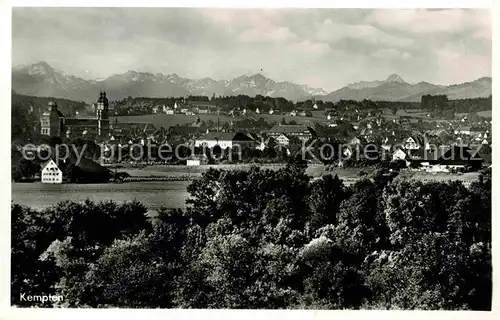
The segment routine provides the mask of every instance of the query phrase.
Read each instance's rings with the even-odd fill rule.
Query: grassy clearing
[[[472,182],[478,180],[479,172],[473,172],[465,173],[461,175],[446,173],[438,173],[422,172],[408,171],[404,171],[400,173],[399,178],[413,179],[418,180],[430,182],[430,181],[441,182],[452,180],[457,180],[465,182]]]
[[[478,115],[482,117],[488,118],[492,118],[492,112],[490,109],[489,111],[485,111],[477,112]]]
[[[220,124],[229,123],[232,121],[236,121],[245,120],[244,116],[233,117],[226,115],[220,115],[219,118],[216,114],[204,115],[201,114],[192,116],[179,114],[172,115],[160,114],[151,114],[147,115],[125,116],[112,117],[111,121],[115,121],[116,118],[118,122],[124,123],[128,122],[151,123],[157,128],[163,127],[166,128],[177,125],[191,124],[199,117],[201,120],[206,122],[211,121],[216,122],[218,117]],[[263,118],[268,124],[281,122],[283,118],[288,122],[293,121],[299,124],[303,124],[308,126],[312,126],[316,122],[328,123],[323,111],[314,111],[312,117],[307,117],[284,115],[255,114],[255,115],[251,117],[256,119]]]
[[[149,115],[125,116],[114,117],[110,120],[114,122],[116,118],[118,122],[124,123],[131,122],[148,123],[152,124],[157,128],[163,127],[166,128],[177,125],[190,124],[196,121],[198,117],[203,121],[210,121],[217,122],[217,115],[196,115],[192,116],[175,114],[177,115],[157,114],[151,114]],[[229,122],[233,120],[237,120],[229,116],[224,115],[220,115],[219,118],[220,123]]]

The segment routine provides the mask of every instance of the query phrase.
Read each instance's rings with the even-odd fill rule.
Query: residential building
[[[62,182],[63,174],[62,172],[57,165],[51,158],[43,167],[41,171],[41,182],[43,183],[54,184],[61,184]]]
[[[454,133],[456,134],[460,134],[469,135],[471,134],[471,126],[461,126],[456,128]]]
[[[290,125],[278,124],[268,130],[268,135],[272,137],[276,138],[281,135],[285,135],[288,137],[296,137],[303,141],[309,140],[311,138],[316,136],[315,131],[310,127],[302,125]]]
[[[201,147],[212,148],[218,145],[221,149],[232,148],[236,146],[240,147],[242,150],[248,148],[254,148],[257,146],[257,142],[251,138],[246,134],[239,132],[236,133],[232,132],[209,132],[204,135],[200,137],[195,140],[195,147]]]
[[[173,108],[169,106],[163,105],[162,108],[163,113],[166,114],[174,114],[174,110]]]
[[[204,165],[208,164],[208,158],[206,155],[202,154],[203,155],[192,155],[188,160],[187,158],[186,165],[189,166],[195,166]]]
[[[195,108],[194,110],[198,111],[197,112],[197,113],[202,114],[208,114],[210,113],[210,109],[200,108]]]
[[[482,166],[483,160],[476,150],[473,150],[466,146],[454,146],[447,148],[438,148],[434,150],[420,150],[418,155],[409,156],[411,162],[418,164],[424,164],[427,166],[438,166],[433,169],[446,168],[458,168],[467,166],[478,169]]]
[[[286,135],[282,134],[275,138],[276,141],[279,145],[288,146],[290,142],[290,140]]]
[[[151,135],[157,130],[154,125],[148,123],[130,122],[120,122],[114,121],[116,122],[111,123],[110,130],[111,135],[116,139],[120,137],[146,137]]]
[[[453,140],[453,138],[446,130],[442,129],[436,129],[438,130],[433,130],[427,131],[426,136],[430,138],[435,138],[439,139],[440,143],[444,144],[448,144],[449,142]]]
[[[418,150],[424,147],[424,142],[422,137],[417,135],[407,137],[404,141],[403,144],[404,149],[409,150]]]
[[[208,114],[217,111],[217,106],[216,102],[208,101],[191,101],[187,102],[188,106],[193,110],[200,114]]]
[[[469,132],[472,137],[481,138],[486,132],[488,130],[480,127],[471,127]]]
[[[407,158],[407,154],[401,148],[397,148],[393,153],[392,158],[393,161],[400,160],[405,160]]]

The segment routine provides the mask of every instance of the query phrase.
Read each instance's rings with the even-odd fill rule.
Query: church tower
[[[101,137],[106,137],[106,139],[109,135],[109,129],[110,125],[109,120],[109,105],[107,97],[105,92],[101,92],[100,95],[99,99],[97,101],[97,106],[96,110],[97,114],[98,130],[98,136]]]

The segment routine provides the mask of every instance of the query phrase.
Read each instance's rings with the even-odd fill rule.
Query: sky
[[[410,83],[425,81],[437,84],[452,84],[471,81],[484,76],[491,76],[492,22],[491,12],[486,9],[293,9],[219,9],[197,8],[12,8],[12,61],[14,66],[44,61],[60,71],[87,79],[97,79],[131,70],[167,74],[175,73],[182,77],[195,78],[231,79],[242,75],[260,73],[276,81],[289,81],[333,91],[349,83],[384,79],[394,72]]]

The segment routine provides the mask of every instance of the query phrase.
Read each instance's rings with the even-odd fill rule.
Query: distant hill
[[[327,95],[316,97],[325,101],[354,100],[360,101],[366,99],[377,101],[420,101],[422,95],[429,94],[442,94],[447,95],[449,99],[459,99],[489,97],[491,94],[491,78],[485,77],[466,83],[447,86],[440,85],[436,85],[426,82],[420,82],[415,84],[411,84],[403,80],[399,75],[394,74],[389,76],[386,80],[374,81],[363,81],[348,85],[338,90],[332,92]]]
[[[11,98],[13,107],[20,107],[26,109],[30,108],[32,105],[34,113],[43,112],[47,107],[49,101],[54,101],[58,104],[58,109],[66,116],[74,116],[78,112],[81,114],[86,113],[85,103],[81,101],[80,102],[66,99],[46,97],[38,97],[34,96],[22,95],[16,93],[12,93]]]
[[[289,100],[294,100],[326,94],[324,90],[296,84],[289,82],[276,82],[260,74],[256,74],[251,76],[243,75],[232,80],[215,80],[210,78],[196,79],[190,79],[181,77],[176,74],[166,75],[160,73],[156,74],[132,71],[121,74],[116,74],[102,80],[87,80],[66,74],[53,68],[44,61],[34,64],[18,66],[12,69],[12,87],[17,93],[36,96],[47,96],[92,102],[100,90],[106,90],[108,97],[112,100],[120,100],[127,97],[181,97],[191,95],[201,96],[224,95],[235,95],[242,94],[250,96],[260,95],[285,98]]]

